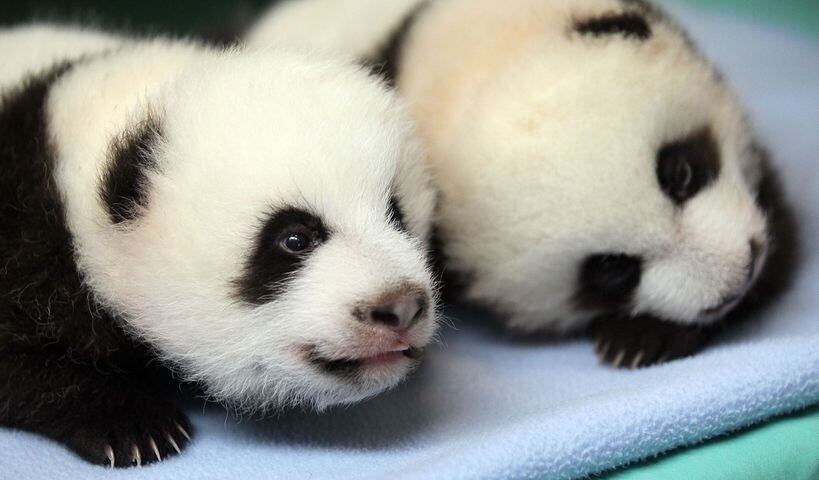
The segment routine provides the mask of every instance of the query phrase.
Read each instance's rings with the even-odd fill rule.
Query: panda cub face
[[[458,157],[496,165],[505,182],[496,181],[501,175],[478,177],[469,189],[481,194],[466,200],[451,171],[444,171],[445,193],[442,223],[456,223],[459,237],[447,237],[447,256],[469,273],[472,259],[480,265],[466,296],[493,303],[510,316],[512,326],[523,329],[569,330],[599,315],[651,316],[681,324],[708,323],[722,317],[742,299],[762,270],[769,248],[768,218],[756,200],[761,173],[760,159],[742,109],[726,85],[676,28],[642,2],[579,2],[555,2],[525,23],[540,35],[514,50],[505,61],[503,74],[484,84],[462,133],[471,140]],[[466,211],[468,201],[485,218],[499,219],[492,232],[464,224],[477,213]],[[460,248],[466,238],[477,238],[480,252]],[[502,240],[493,231],[509,233]],[[441,169],[454,168],[444,160]],[[510,203],[491,200],[506,197]]]
[[[107,170],[100,180],[100,196],[107,220],[103,243],[79,240],[81,265],[103,301],[119,312],[132,332],[146,339],[188,379],[201,382],[214,397],[243,409],[254,410],[303,402],[319,408],[364,399],[398,383],[409,371],[435,331],[435,294],[425,248],[434,197],[403,108],[386,90],[362,72],[332,60],[305,65],[300,56],[278,53],[274,62],[261,53],[214,59],[192,69],[160,93],[160,100],[137,108],[128,133],[113,140]]]

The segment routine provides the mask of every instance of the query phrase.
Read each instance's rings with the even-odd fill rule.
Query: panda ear
[[[147,206],[149,190],[148,179],[148,172],[158,170],[158,165],[155,157],[156,149],[163,138],[161,120],[154,114],[149,112],[144,119],[114,138],[108,152],[108,165],[99,184],[99,195],[107,209],[112,223],[117,224],[136,219],[141,209]]]
[[[631,38],[644,41],[650,38],[652,34],[651,28],[647,20],[641,14],[634,12],[615,12],[605,14],[601,16],[576,21],[574,25],[574,31],[582,35],[598,37],[605,36],[620,35],[626,38]]]

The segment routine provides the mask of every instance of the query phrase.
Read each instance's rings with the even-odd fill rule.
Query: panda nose
[[[367,308],[363,313],[363,320],[380,327],[386,327],[395,331],[407,330],[423,317],[428,307],[428,298],[426,294],[415,291],[409,292],[403,290],[382,295],[379,301]]]

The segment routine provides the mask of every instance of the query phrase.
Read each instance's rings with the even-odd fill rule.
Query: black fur
[[[257,238],[254,250],[247,260],[243,275],[235,281],[237,296],[248,303],[259,305],[271,301],[284,290],[289,279],[298,272],[311,250],[328,239],[331,232],[317,215],[295,208],[286,208],[273,213],[261,229]],[[282,237],[291,232],[302,233],[310,237],[313,244],[311,248],[300,254],[294,254],[281,249],[280,242]]]
[[[620,35],[626,38],[634,38],[640,40],[646,40],[650,38],[652,34],[651,28],[645,18],[641,14],[630,12],[623,12],[621,13],[611,13],[600,17],[583,20],[576,22],[574,29],[582,35],[603,36]]]
[[[719,148],[710,129],[704,128],[684,138],[665,145],[660,149],[657,156],[656,173],[661,190],[677,205],[681,205],[712,183],[719,175],[721,167]],[[682,167],[687,167],[688,175],[681,174]],[[682,181],[683,176],[687,178],[687,183]]]
[[[374,73],[382,77],[391,86],[395,85],[399,74],[400,64],[403,48],[408,37],[422,12],[424,12],[429,5],[431,1],[424,1],[415,6],[407,15],[392,35],[390,36],[381,49],[374,57],[371,68]]]
[[[111,219],[114,224],[135,220],[148,205],[149,192],[148,175],[150,170],[157,171],[157,163],[154,157],[154,149],[161,139],[161,128],[159,120],[150,114],[147,119],[116,139],[111,146],[109,154],[110,163],[100,185],[100,197],[108,209]]]
[[[406,232],[408,231],[404,220],[404,215],[402,210],[400,207],[397,197],[393,194],[390,198],[389,205],[389,220],[401,231]]]
[[[153,436],[162,456],[174,453],[164,433],[172,433],[181,449],[186,442],[176,430],[177,424],[191,433],[190,427],[146,365],[151,356],[146,348],[131,341],[113,316],[96,303],[75,264],[72,236],[66,225],[62,203],[52,176],[54,157],[45,109],[47,95],[52,83],[72,67],[67,64],[23,82],[19,88],[5,93],[0,108],[0,425],[36,432],[62,442],[87,461],[103,464],[106,460],[105,445],[112,447],[118,467],[131,462],[132,445],[141,445],[145,464],[155,460],[146,446],[147,436]]]
[[[575,302],[580,308],[591,310],[600,310],[609,311],[621,308],[629,304],[634,291],[640,283],[642,267],[642,258],[621,254],[597,254],[588,256],[583,262],[579,271],[578,286]]]
[[[459,301],[464,300],[463,296],[473,280],[474,272],[456,270],[452,267],[444,251],[444,245],[447,243],[439,226],[435,225],[432,230],[430,241],[430,261],[433,271],[439,279],[439,283],[441,290],[441,300],[447,303],[453,303]],[[488,305],[480,305],[488,308],[492,307]]]
[[[698,47],[687,31],[683,28],[674,20],[661,8],[648,0],[619,0],[622,5],[629,11],[633,11],[638,13],[648,20],[649,24],[661,24],[675,32],[691,50],[698,54],[701,54]],[[719,77],[719,72],[714,70],[715,75]]]
[[[698,351],[713,337],[713,329],[696,326],[687,326],[653,317],[643,315],[635,317],[615,314],[596,317],[591,326],[591,333],[595,342],[596,353],[604,363],[611,364],[616,367],[635,368],[647,366],[689,356]]]

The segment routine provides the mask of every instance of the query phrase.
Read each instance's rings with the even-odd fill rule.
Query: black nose
[[[428,307],[428,298],[425,293],[400,291],[385,294],[376,302],[363,310],[363,320],[398,331],[408,329],[418,321],[425,314]]]

